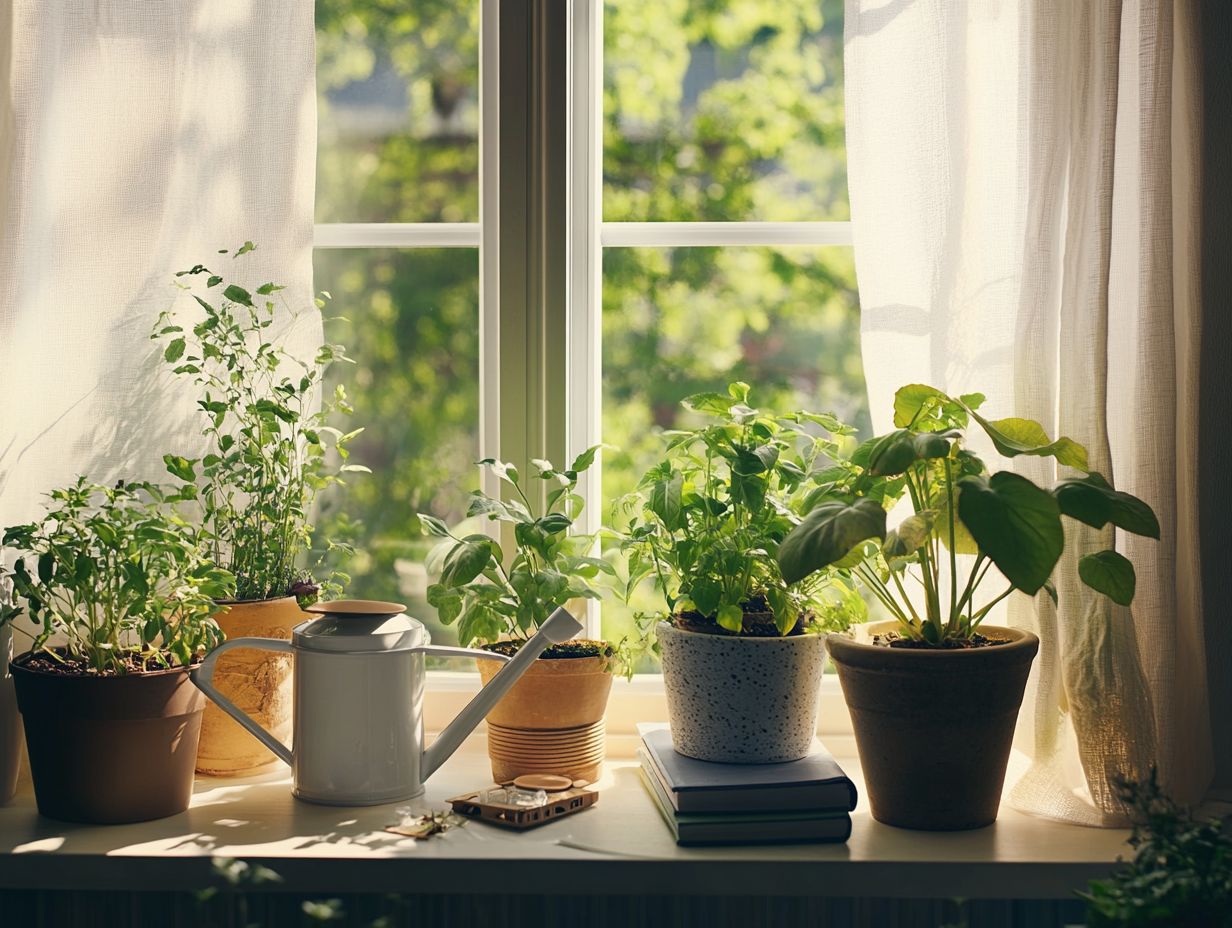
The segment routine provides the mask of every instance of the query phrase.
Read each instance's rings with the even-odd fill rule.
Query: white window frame
[[[560,457],[571,457],[601,440],[601,327],[602,249],[628,247],[852,246],[850,222],[603,222],[602,217],[602,0],[480,0],[480,223],[325,223],[314,226],[314,248],[478,248],[480,257],[480,451],[482,457],[549,457],[554,438]],[[617,683],[608,725],[615,731],[631,732],[633,720],[662,716],[662,675],[648,674]],[[522,279],[529,272],[510,259],[509,242],[516,240],[520,255],[528,247],[521,234],[533,218],[501,212],[502,197],[524,180],[527,188],[516,190],[534,209],[560,200],[553,180],[564,184],[564,216],[543,209],[529,261],[543,278],[531,285]],[[501,351],[501,346],[525,348],[538,358],[553,359],[563,352],[564,417],[559,421],[560,399],[541,377],[532,385],[519,351]],[[525,59],[529,73],[515,75],[543,92],[516,98],[519,120],[523,105],[531,110],[523,126],[501,118],[502,75]],[[478,686],[476,674],[439,671],[431,674],[431,689],[454,696],[436,704],[444,719]],[[595,531],[601,515],[601,459],[578,483],[586,503],[582,531]],[[823,730],[850,731],[835,680],[827,677],[823,689]],[[501,409],[502,383],[515,385],[529,383],[524,405],[533,406],[525,421]],[[601,638],[599,609],[587,613],[585,635]],[[566,44],[565,52],[532,47],[553,38]],[[524,153],[522,160],[500,157],[501,146]],[[528,36],[529,49],[511,44],[519,34]],[[563,242],[562,249],[538,248],[543,241]],[[534,107],[564,107],[565,112],[534,112]],[[490,481],[483,489],[496,494],[500,488]],[[541,299],[521,299],[531,289]]]

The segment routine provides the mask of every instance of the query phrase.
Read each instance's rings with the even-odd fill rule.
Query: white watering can
[[[337,805],[366,805],[402,801],[422,794],[424,781],[447,759],[546,648],[575,636],[582,626],[564,607],[556,610],[513,658],[483,650],[431,645],[427,629],[397,604],[365,601],[337,601],[312,605],[306,610],[320,616],[294,627],[292,640],[250,637],[227,641],[212,651],[190,674],[195,685],[293,769],[293,795],[306,801]],[[294,662],[293,749],[288,749],[211,685],[217,658],[232,648],[253,648],[292,653]],[[426,749],[424,745],[423,704],[427,655],[498,660],[507,663]]]

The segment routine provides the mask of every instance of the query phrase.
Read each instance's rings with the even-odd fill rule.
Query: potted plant
[[[361,429],[344,434],[329,424],[333,414],[351,412],[342,386],[322,400],[324,376],[332,362],[348,360],[341,346],[325,344],[306,362],[277,347],[275,295],[284,288],[268,282],[251,292],[201,264],[180,273],[199,313],[189,322],[173,311],[161,314],[152,337],[163,344],[163,360],[197,388],[205,449],[198,460],[171,454],[164,456],[168,471],[195,491],[214,561],[236,576],[235,597],[217,617],[226,637],[290,637],[292,629],[307,618],[300,608],[316,599],[320,586],[301,564],[312,543],[311,515],[317,493],[340,480],[340,472],[368,470],[347,462],[347,444]],[[289,656],[243,648],[220,659],[215,678],[217,689],[285,744],[291,729],[291,662]],[[212,703],[205,713],[197,770],[204,774],[226,776],[253,774],[277,765],[274,755]],[[247,242],[234,257],[250,252],[253,246]]]
[[[814,737],[825,654],[822,630],[843,628],[864,616],[864,605],[839,568],[790,581],[782,573],[774,555],[814,495],[817,481],[832,471],[852,430],[831,416],[801,412],[788,415],[767,414],[749,406],[749,386],[735,382],[726,395],[708,392],[687,398],[682,405],[710,421],[695,429],[667,432],[667,455],[641,479],[638,491],[622,504],[630,520],[624,543],[629,562],[628,594],[648,577],[665,597],[667,609],[656,627],[674,746],[682,754],[705,760],[738,763],[770,763],[797,759],[808,754]]]
[[[576,490],[578,478],[594,461],[598,445],[580,454],[567,470],[558,470],[546,459],[531,462],[537,472],[527,488],[515,466],[492,459],[479,461],[511,488],[511,497],[501,500],[476,491],[472,496],[467,515],[497,522],[505,529],[512,554],[507,558],[501,542],[485,534],[454,535],[442,520],[421,512],[418,517],[426,533],[448,539],[440,548],[440,579],[428,588],[427,597],[446,626],[456,623],[461,645],[479,642],[484,649],[512,655],[556,609],[574,600],[601,598],[595,582],[601,573],[615,574],[609,563],[590,555],[595,539],[589,535],[570,533],[584,503]],[[602,641],[575,640],[550,647],[487,716],[493,777],[501,783],[523,773],[556,772],[588,780],[597,779],[604,756],[604,719],[614,668],[630,666],[622,655],[628,648]],[[499,663],[478,662],[485,685],[500,669]]]
[[[53,492],[47,513],[39,522],[7,528],[1,542],[19,553],[10,574],[17,604],[0,609],[0,620],[11,621],[24,610],[39,628],[31,649],[11,662],[39,810],[50,818],[97,823],[135,822],[175,814],[187,808],[191,794],[196,747],[205,700],[189,679],[188,667],[223,637],[211,617],[219,608],[217,601],[232,594],[233,577],[207,560],[198,531],[170,508],[176,498],[149,484],[93,485],[81,477],[74,485]]]
[[[1028,631],[982,624],[995,606],[1014,592],[1057,594],[1050,580],[1066,542],[1062,516],[1098,529],[1111,525],[1136,534],[1159,538],[1158,521],[1145,502],[1114,489],[1100,474],[1089,471],[1085,448],[1066,437],[1051,442],[1039,423],[1019,418],[988,420],[977,411],[985,398],[977,393],[953,398],[929,386],[905,385],[895,396],[894,431],[865,443],[822,489],[812,508],[779,548],[778,559],[785,577],[796,581],[838,562],[846,563],[894,619],[875,628],[869,642],[831,634],[828,643],[851,713],[874,818],[899,827],[952,830],[982,827],[996,818],[1015,722],[1038,639]],[[1048,456],[1077,473],[1048,490],[1009,470],[990,474],[983,460],[964,446],[964,432],[974,419],[1000,454]],[[1134,595],[1135,575],[1131,563],[1104,542],[1078,561],[1078,575],[1087,586],[1126,606]],[[888,532],[881,499],[903,491],[910,499],[913,514]],[[1004,579],[994,595],[980,595],[999,576]]]

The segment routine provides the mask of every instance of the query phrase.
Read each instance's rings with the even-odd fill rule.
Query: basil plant
[[[80,478],[73,485],[52,491],[48,510],[38,522],[6,528],[1,543],[19,553],[10,574],[14,603],[0,608],[0,621],[12,621],[24,611],[37,627],[32,649],[62,663],[76,663],[89,672],[120,674],[142,669],[191,664],[197,656],[222,642],[223,636],[212,617],[221,607],[216,602],[234,594],[234,576],[209,562],[200,530],[178,515],[174,507],[182,498],[147,483],[134,483],[103,487]],[[54,634],[63,637],[64,646],[47,646]]]
[[[579,476],[593,464],[599,445],[580,454],[567,469],[558,469],[548,460],[536,459],[532,463],[536,473],[526,482],[514,465],[489,458],[479,462],[509,487],[509,497],[502,499],[477,491],[472,494],[467,515],[509,526],[513,543],[508,557],[500,541],[486,534],[472,533],[459,537],[441,519],[421,512],[418,517],[425,533],[445,539],[439,580],[428,587],[427,598],[445,625],[457,624],[460,643],[465,646],[474,641],[494,643],[503,637],[517,642],[529,639],[552,613],[572,599],[601,599],[595,580],[602,574],[614,574],[613,568],[603,559],[590,556],[596,538],[571,532],[583,508],[583,499],[576,491]]]
[[[854,430],[830,415],[801,412],[779,415],[751,407],[749,385],[737,381],[725,393],[701,393],[684,399],[683,407],[704,420],[697,428],[665,431],[666,449],[662,460],[643,475],[636,493],[617,504],[629,521],[622,541],[630,569],[624,596],[627,600],[640,583],[649,580],[664,597],[667,617],[677,624],[719,633],[786,635],[809,627],[838,629],[864,617],[864,604],[841,570],[814,571],[793,578],[781,570],[776,556],[780,545],[810,508],[819,486],[828,486]]]
[[[932,644],[969,642],[992,609],[1013,592],[1057,594],[1050,579],[1066,544],[1062,516],[1098,529],[1111,525],[1140,536],[1159,538],[1159,524],[1151,508],[1139,498],[1116,490],[1102,475],[1090,470],[1086,448],[1067,437],[1050,440],[1041,424],[1024,418],[987,419],[978,411],[985,399],[980,393],[952,397],[927,385],[911,384],[898,390],[894,404],[894,431],[864,443],[829,476],[801,522],[778,548],[778,561],[785,578],[794,582],[836,565],[846,566],[897,620],[902,637]],[[984,431],[1001,456],[1048,456],[1076,473],[1047,489],[1011,471],[991,472],[983,460],[965,447],[965,432],[973,423]],[[1133,600],[1136,576],[1130,560],[1110,548],[1083,556],[1077,565],[1080,578],[1088,587],[1125,606]],[[914,511],[896,528],[887,531],[886,502],[906,493]],[[992,596],[979,596],[986,583],[999,574],[1006,584]],[[914,584],[919,596],[907,593]]]

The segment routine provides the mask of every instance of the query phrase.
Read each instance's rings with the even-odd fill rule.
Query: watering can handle
[[[226,641],[210,652],[201,663],[190,671],[190,677],[195,685],[229,715],[289,766],[292,762],[292,752],[221,693],[213,686],[212,679],[217,659],[227,650],[239,647],[253,648],[288,653],[292,652],[292,642],[269,638],[249,637]]]

